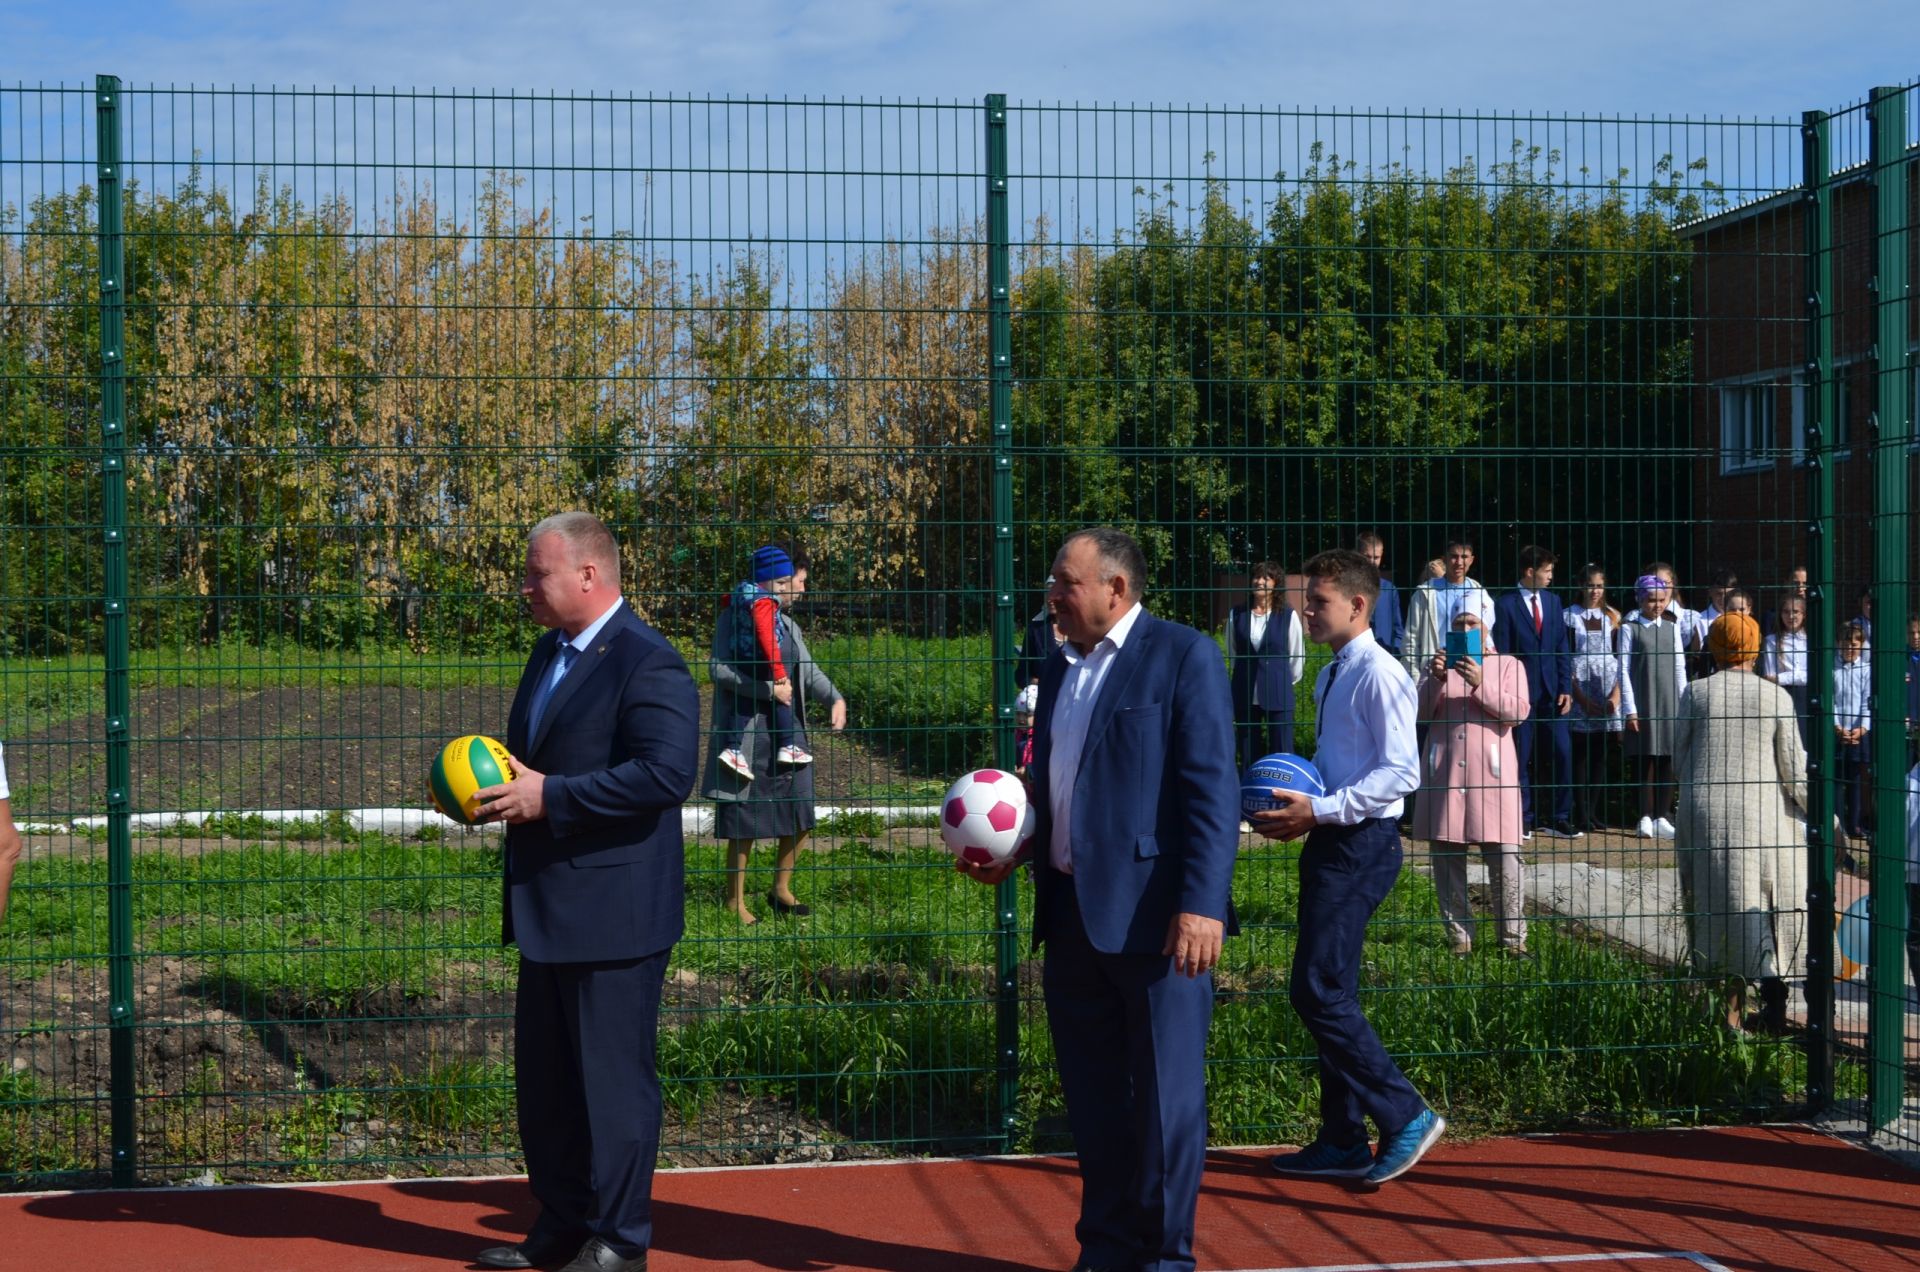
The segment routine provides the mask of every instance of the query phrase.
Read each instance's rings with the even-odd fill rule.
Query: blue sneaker
[[[1409,1171],[1443,1135],[1446,1125],[1445,1119],[1427,1109],[1400,1130],[1382,1137],[1377,1155],[1370,1170],[1365,1173],[1365,1184],[1377,1187]]]
[[[1273,1170],[1287,1176],[1355,1178],[1367,1175],[1374,1162],[1366,1141],[1347,1147],[1342,1147],[1322,1139],[1318,1139],[1302,1150],[1275,1155],[1269,1162]]]

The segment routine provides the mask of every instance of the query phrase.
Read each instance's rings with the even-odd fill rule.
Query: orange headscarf
[[[1709,629],[1707,641],[1709,650],[1718,666],[1725,667],[1739,666],[1751,663],[1758,658],[1761,646],[1760,630],[1755,620],[1745,614],[1727,613],[1717,618]]]

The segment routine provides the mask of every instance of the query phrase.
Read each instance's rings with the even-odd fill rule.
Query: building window
[[[1775,424],[1774,402],[1776,385],[1770,381],[1721,386],[1720,391],[1721,473],[1726,474],[1767,469],[1774,462]]]

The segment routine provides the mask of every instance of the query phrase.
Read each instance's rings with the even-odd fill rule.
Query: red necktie
[[[1541,635],[1543,631],[1543,622],[1537,594],[1529,598],[1531,607],[1536,636]]]

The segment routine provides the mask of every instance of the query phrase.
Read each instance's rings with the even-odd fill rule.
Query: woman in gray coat
[[[782,661],[789,670],[789,686],[743,676],[730,662],[730,622],[724,612],[716,623],[708,668],[713,687],[713,736],[727,741],[710,745],[703,793],[716,802],[715,834],[728,842],[727,905],[745,926],[759,921],[745,901],[745,871],[754,840],[774,837],[778,842],[774,882],[766,900],[777,914],[805,916],[811,909],[796,899],[790,887],[795,861],[815,823],[813,766],[792,767],[776,764],[770,735],[773,700],[780,694],[804,725],[810,704],[826,703],[832,730],[845,728],[846,701],[811,657],[797,623],[782,612],[778,629]],[[740,716],[748,717],[737,743],[755,777],[747,782],[720,762],[718,751],[730,742]],[[808,570],[796,555],[791,597],[804,593]]]

